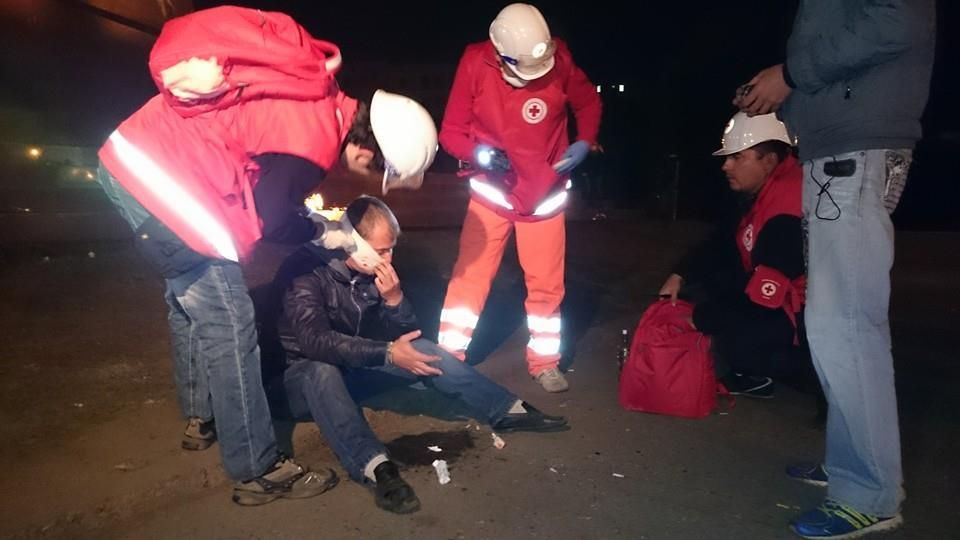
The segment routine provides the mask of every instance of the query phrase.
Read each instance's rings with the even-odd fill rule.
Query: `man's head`
[[[424,173],[434,160],[438,147],[438,140],[436,127],[429,113],[417,102],[407,97],[378,90],[369,105],[361,102],[345,140],[342,158],[344,165],[355,174],[382,176],[382,191],[385,195],[391,188],[398,187],[417,189],[422,183]]]
[[[554,65],[555,44],[551,37],[549,27],[538,9],[530,4],[516,3],[507,6],[501,10],[489,28],[489,36],[499,56],[502,75],[507,82],[516,87],[523,87],[530,81],[541,77],[550,71]]]
[[[393,249],[401,232],[399,224],[394,214],[384,202],[374,197],[362,196],[355,200],[347,207],[346,217],[350,222],[359,238],[357,242],[357,250],[352,253],[346,263],[348,267],[359,272],[367,274],[373,274],[373,268],[378,260],[391,264]]]
[[[769,176],[776,168],[792,151],[789,137],[783,124],[772,114],[761,115],[750,117],[740,111],[729,121],[725,129],[721,149],[712,154],[718,156],[725,156],[722,168],[727,177],[731,190],[741,193],[754,194],[760,191]]]

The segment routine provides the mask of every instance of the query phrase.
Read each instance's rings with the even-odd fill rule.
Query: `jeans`
[[[284,374],[284,387],[289,413],[295,418],[313,418],[352,480],[363,482],[365,467],[375,455],[386,454],[385,446],[376,438],[357,403],[389,389],[413,384],[420,381],[445,394],[459,397],[478,418],[493,424],[502,418],[517,400],[516,396],[478,372],[471,366],[458,360],[434,343],[423,339],[412,341],[413,347],[422,353],[439,356],[442,360],[430,364],[444,372],[440,376],[420,377],[395,366],[368,368],[343,368],[323,362],[304,360],[291,365]]]
[[[235,480],[244,481],[260,476],[270,468],[279,457],[269,409],[262,383],[253,305],[239,265],[233,262],[211,259],[185,273],[166,280],[166,301],[168,305],[176,389],[182,412],[187,417],[198,417],[204,420],[215,419],[217,435],[223,464],[228,476]],[[151,215],[101,167],[98,178],[107,195],[134,231]]]
[[[813,360],[829,405],[826,433],[825,467],[829,475],[828,496],[861,512],[885,517],[898,513],[903,497],[899,430],[889,320],[890,273],[894,255],[894,230],[885,203],[889,203],[890,183],[902,180],[909,166],[910,150],[868,150],[812,160],[804,164],[803,206],[805,223],[808,229],[808,283],[806,313],[807,334]],[[829,176],[824,170],[825,162],[853,160],[857,166],[851,176]]]

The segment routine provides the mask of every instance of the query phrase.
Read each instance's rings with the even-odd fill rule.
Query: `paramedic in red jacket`
[[[769,374],[786,375],[802,374],[803,367],[809,367],[809,354],[803,344],[801,313],[805,289],[801,211],[801,167],[792,152],[790,139],[783,124],[772,114],[750,117],[741,112],[732,118],[725,129],[721,149],[713,154],[724,158],[722,169],[732,190],[741,196],[740,209],[728,225],[718,227],[715,235],[685,257],[660,289],[660,294],[676,300],[678,293],[696,300],[692,323],[700,331],[711,336],[718,377],[733,394],[757,397],[772,397],[773,387]]]
[[[165,25],[150,54],[150,70],[161,92],[119,125],[100,150],[99,182],[133,231],[137,248],[165,279],[179,405],[188,420],[182,447],[201,451],[218,440],[225,472],[236,482],[232,500],[243,505],[264,504],[280,497],[301,498],[316,495],[335,485],[336,474],[311,472],[279,454],[263,389],[253,307],[240,266],[260,238],[292,243],[314,241],[329,247],[352,248],[347,235],[331,226],[320,226],[302,212],[305,197],[333,167],[344,166],[355,173],[383,175],[384,189],[392,185],[418,185],[437,148],[436,129],[426,110],[408,98],[378,91],[368,106],[341,93],[334,78],[341,56],[335,45],[315,39],[285,14],[222,6],[173,19]]]
[[[565,391],[569,386],[559,369],[561,328],[560,305],[564,295],[565,226],[564,213],[570,172],[595,148],[602,106],[594,85],[575,64],[565,42],[551,37],[547,24],[537,8],[527,4],[511,4],[501,11],[490,27],[490,40],[468,45],[459,64],[439,134],[443,149],[460,160],[494,171],[470,179],[471,198],[462,230],[458,255],[441,313],[438,342],[463,360],[511,232],[515,230],[519,258],[527,288],[526,308],[530,338],[526,353],[529,373],[549,392]],[[567,129],[568,106],[574,113],[578,134],[576,142],[569,144]]]

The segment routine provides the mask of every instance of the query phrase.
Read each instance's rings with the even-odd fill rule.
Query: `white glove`
[[[317,225],[317,236],[311,241],[316,245],[332,250],[341,249],[345,250],[349,252],[355,250],[355,242],[352,234],[353,229],[348,220],[344,219],[337,221],[330,220],[320,214],[311,212],[308,216]]]

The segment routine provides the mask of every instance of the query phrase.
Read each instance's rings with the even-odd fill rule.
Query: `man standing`
[[[899,433],[888,315],[894,233],[889,214],[895,208],[906,179],[914,145],[921,135],[920,118],[927,100],[934,52],[935,18],[934,0],[802,0],[788,44],[786,62],[763,70],[748,82],[749,91],[734,102],[748,114],[763,114],[779,108],[786,125],[798,137],[799,155],[804,164],[803,208],[808,232],[808,281],[806,319],[809,345],[829,406],[824,463],[789,467],[786,473],[802,481],[830,486],[824,504],[791,520],[793,531],[806,538],[847,538],[900,526],[903,493]]]
[[[527,287],[526,309],[530,336],[526,353],[528,371],[548,393],[568,390],[568,384],[559,368],[561,333],[560,305],[564,295],[565,222],[564,212],[570,173],[595,148],[602,106],[594,86],[574,61],[564,42],[551,37],[546,21],[534,5],[512,4],[503,9],[490,26],[490,41],[468,45],[458,67],[441,127],[440,140],[445,150],[456,158],[492,172],[470,179],[471,198],[460,238],[459,251],[440,317],[439,344],[462,360],[469,345],[510,235],[515,229],[518,254]],[[579,136],[570,146],[567,131],[568,106],[573,111]]]
[[[340,67],[340,52],[333,44],[314,39],[287,15],[233,7],[222,7],[193,13],[167,22],[150,54],[150,68],[160,92],[126,120],[112,134],[101,149],[99,179],[105,192],[134,231],[137,248],[166,279],[176,387],[181,408],[188,421],[182,445],[186,449],[205,449],[218,439],[225,471],[235,482],[233,501],[243,505],[263,504],[282,497],[297,498],[315,496],[336,484],[334,472],[313,473],[279,454],[262,383],[253,308],[240,266],[261,237],[293,243],[313,240],[329,245],[346,236],[330,234],[299,213],[304,198],[333,166],[343,165],[355,173],[382,173],[385,186],[394,178],[418,178],[431,163],[437,147],[435,126],[423,107],[406,98],[378,91],[368,106],[341,93],[333,76]]]

